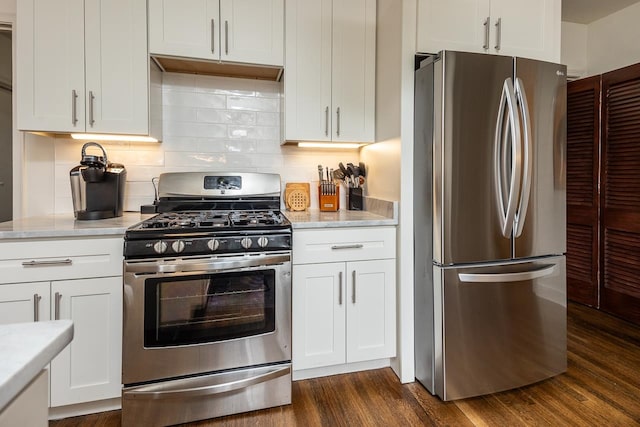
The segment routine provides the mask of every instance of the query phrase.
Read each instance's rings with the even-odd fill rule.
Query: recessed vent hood
[[[152,55],[151,57],[163,71],[171,72],[241,78],[258,79],[262,80],[279,81],[283,72],[283,67],[252,64],[245,64],[229,62],[212,61],[190,58],[167,56]]]

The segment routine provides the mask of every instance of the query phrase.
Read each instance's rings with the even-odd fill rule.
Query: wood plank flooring
[[[187,424],[191,427],[228,426],[481,426],[629,426],[640,425],[640,327],[631,324],[588,307],[570,303],[568,311],[568,371],[564,374],[537,384],[506,392],[452,402],[443,402],[429,393],[418,383],[402,385],[390,368],[293,382],[293,405]],[[114,411],[50,422],[49,427],[120,427],[120,411]]]

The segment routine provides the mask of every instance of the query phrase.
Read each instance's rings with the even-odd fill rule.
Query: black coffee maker
[[[95,142],[89,142],[83,145],[81,153],[81,163],[70,171],[70,177],[75,219],[80,220],[93,220],[110,218],[122,216],[123,210],[124,191],[126,178],[126,171],[123,164],[109,163],[104,148]],[[97,147],[102,151],[103,156],[86,154],[86,148]]]

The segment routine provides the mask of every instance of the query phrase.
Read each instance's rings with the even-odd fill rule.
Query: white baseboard
[[[121,408],[121,397],[109,399],[85,403],[58,407],[49,408],[49,420],[54,420],[95,413],[122,409]]]
[[[390,366],[390,359],[381,359],[370,361],[344,364],[300,370],[293,370],[292,378],[294,381],[327,376],[348,373],[382,368]]]

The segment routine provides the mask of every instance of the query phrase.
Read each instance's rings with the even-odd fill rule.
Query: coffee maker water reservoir
[[[70,177],[75,219],[80,220],[93,220],[110,218],[122,216],[123,210],[124,191],[126,179],[126,171],[123,164],[109,163],[104,148],[95,142],[88,142],[82,146],[82,158],[80,164],[70,171]],[[102,152],[103,156],[86,154],[86,149],[93,146],[99,148]]]

